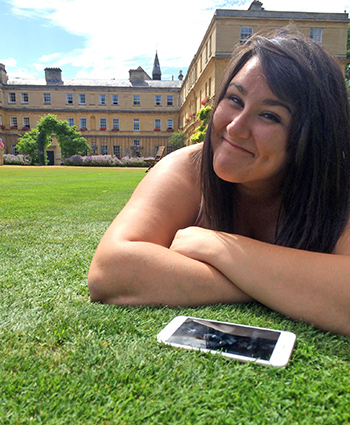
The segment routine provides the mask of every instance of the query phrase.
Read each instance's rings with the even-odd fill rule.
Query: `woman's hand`
[[[193,226],[178,230],[170,247],[170,249],[190,258],[211,264],[213,264],[213,256],[223,255],[223,241],[220,237],[220,232],[215,231]]]

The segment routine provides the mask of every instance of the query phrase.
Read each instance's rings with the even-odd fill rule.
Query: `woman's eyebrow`
[[[268,106],[280,106],[286,109],[291,115],[292,111],[292,110],[289,104],[286,103],[276,99],[265,99],[262,103]],[[232,86],[236,87],[243,95],[247,95],[248,92],[247,91],[242,85],[234,82],[230,82],[229,87]]]
[[[246,89],[240,84],[232,82],[229,84],[229,88],[231,86],[235,86],[242,94],[246,95],[247,93]]]
[[[280,106],[286,109],[290,114],[292,113],[292,109],[291,108],[288,104],[278,100],[272,99],[265,99],[263,102],[263,104],[270,106]]]

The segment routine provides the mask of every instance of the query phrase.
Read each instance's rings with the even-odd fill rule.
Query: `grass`
[[[350,422],[350,338],[323,333],[303,323],[296,323],[258,304],[238,306],[234,305],[171,309],[163,307],[121,307],[91,304],[86,282],[89,265],[98,242],[111,221],[126,202],[137,184],[145,174],[143,169],[121,169],[58,167],[28,167],[4,166],[0,169],[1,196],[0,210],[0,424],[219,424],[344,424]],[[293,331],[297,334],[297,343],[287,369],[277,369],[232,361],[219,356],[177,349],[156,343],[156,334],[177,314],[187,315]]]

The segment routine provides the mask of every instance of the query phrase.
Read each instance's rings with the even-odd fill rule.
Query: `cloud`
[[[16,67],[17,63],[16,59],[15,59],[11,57],[4,59],[0,59],[0,63],[4,64],[7,67]]]
[[[148,72],[152,70],[154,56],[157,49],[162,68],[184,69],[189,65],[201,42],[216,9],[220,8],[243,9],[247,10],[253,0],[179,0],[170,3],[163,0],[137,0],[123,2],[114,0],[99,0],[98,3],[84,0],[9,0],[13,6],[13,12],[27,19],[42,19],[45,24],[63,29],[70,34],[82,36],[85,41],[81,48],[64,52],[58,52],[41,57],[37,62],[53,66],[70,65],[77,68],[77,77],[110,78],[127,78],[129,69],[140,65]],[[345,9],[350,9],[350,1],[334,0],[330,2],[321,2],[317,0],[294,0],[291,8],[295,11],[334,12],[342,13]],[[290,3],[277,0],[262,0],[265,10],[291,10]]]

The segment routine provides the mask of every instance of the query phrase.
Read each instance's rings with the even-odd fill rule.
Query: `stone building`
[[[129,70],[129,80],[84,80],[63,78],[61,68],[45,68],[45,79],[8,78],[4,64],[0,64],[0,136],[4,142],[6,153],[14,152],[18,137],[28,129],[35,126],[40,117],[49,113],[55,114],[61,120],[67,120],[70,125],[75,125],[80,130],[95,154],[101,154],[154,156],[159,145],[166,145],[171,150],[168,142],[171,133],[181,127],[185,130],[188,140],[198,126],[196,115],[206,99],[212,99],[217,91],[225,68],[230,60],[234,46],[257,32],[269,31],[293,24],[304,34],[323,44],[339,61],[340,65],[345,71],[347,47],[348,13],[322,13],[266,11],[260,1],[254,0],[248,10],[217,9],[184,78],[181,71],[176,80],[162,80],[159,59],[156,52],[151,78],[141,67]]]
[[[0,64],[0,131],[7,153],[16,153],[17,138],[27,130],[36,126],[37,121],[45,114],[55,114],[59,120],[66,120],[70,126],[75,125],[85,138],[95,154],[111,154],[121,157],[131,155],[148,157],[154,155],[160,145],[165,145],[171,150],[168,142],[172,132],[179,128],[180,92],[182,80],[161,80],[161,70],[157,53],[156,53],[152,78],[140,67],[130,70],[128,80],[93,80],[63,79],[61,68],[45,68],[45,79],[8,78],[4,64]],[[49,156],[52,164],[54,159]]]

